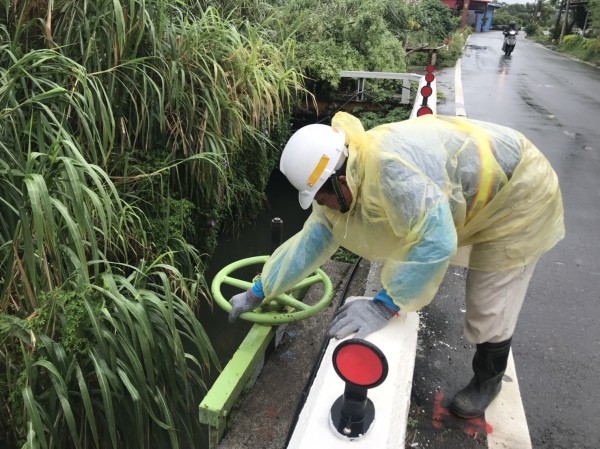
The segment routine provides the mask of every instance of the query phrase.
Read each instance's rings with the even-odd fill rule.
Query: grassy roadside
[[[561,44],[556,44],[550,36],[537,36],[528,37],[533,41],[541,44],[554,51],[564,54],[600,67],[600,38],[587,38],[577,35],[568,35],[563,38]]]

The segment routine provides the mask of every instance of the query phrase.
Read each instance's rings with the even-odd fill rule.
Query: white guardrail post
[[[414,118],[418,116],[418,110],[425,104],[425,99],[422,94],[422,88],[428,85],[432,90],[431,95],[427,99],[426,105],[431,109],[433,114],[437,114],[437,94],[436,81],[435,76],[430,83],[427,81],[425,76],[420,76],[418,88],[413,107],[410,118]]]
[[[358,80],[357,89],[357,94],[362,100],[364,91],[364,79],[377,79],[402,80],[402,91],[400,100],[400,104],[410,104],[410,86],[411,82],[418,82],[418,88],[413,102],[413,106],[410,118],[416,118],[420,107],[424,106],[424,98],[421,92],[423,88],[428,85],[432,88],[432,92],[426,103],[431,110],[433,114],[436,114],[437,94],[435,76],[432,82],[428,82],[425,75],[412,73],[378,72],[356,71],[340,71],[340,78],[355,78]]]
[[[365,435],[352,441],[342,437],[331,429],[330,412],[333,403],[344,391],[344,383],[334,371],[332,360],[333,351],[343,340],[331,339],[292,432],[287,449],[313,449],[317,448],[338,449],[404,449],[405,443],[413,373],[416,354],[419,319],[417,312],[402,313],[382,329],[366,337],[368,341],[376,345],[385,355],[389,364],[387,379],[380,385],[369,391],[369,397],[374,404],[375,416],[372,427]],[[365,289],[365,296],[372,296],[381,289],[380,275],[382,264],[372,262]]]

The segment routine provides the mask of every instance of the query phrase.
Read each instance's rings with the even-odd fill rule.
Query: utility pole
[[[567,31],[568,22],[569,16],[570,0],[566,0],[566,4],[563,22],[560,36],[558,44],[559,43],[560,45],[560,43],[564,37]]]
[[[467,18],[470,2],[470,0],[464,0],[463,8],[462,13],[460,27],[462,28],[466,26]]]
[[[533,23],[537,23],[538,22],[541,15],[542,5],[542,0],[538,0],[538,1],[536,4],[536,5],[533,18]]]

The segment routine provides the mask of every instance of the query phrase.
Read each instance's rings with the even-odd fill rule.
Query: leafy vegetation
[[[579,35],[575,35],[571,34],[564,37],[558,46],[555,47],[557,51],[573,56],[579,59],[593,63],[600,67],[600,38],[585,38]]]
[[[334,2],[323,2],[316,0],[294,0],[280,3],[275,15],[284,36],[293,34],[297,43],[296,54],[310,81],[308,85],[319,97],[324,89],[336,89],[339,85],[340,79],[339,72],[345,70],[386,71],[403,72],[406,67],[402,42],[389,26],[386,20],[386,12],[392,11],[392,4],[405,8],[402,2],[392,0],[388,2],[379,0],[342,0]]]
[[[452,17],[452,11],[439,0],[425,0],[415,3],[408,3],[402,0],[340,0],[333,2],[323,2],[316,0],[293,0],[284,2],[274,2],[277,6],[274,11],[278,29],[282,36],[293,36],[296,42],[296,54],[307,78],[307,86],[319,99],[327,99],[338,94],[346,88],[341,84],[340,71],[357,71],[406,72],[407,64],[426,65],[421,59],[408,59],[404,48],[441,47],[438,68],[455,62],[458,56],[454,51],[448,53],[443,43],[456,32],[460,19]],[[399,87],[393,83],[371,80],[365,86],[376,101],[393,91],[398,92]]]
[[[201,436],[197,420],[197,406],[206,387],[202,377],[219,363],[197,317],[207,302],[202,254],[196,247],[209,250],[221,218],[242,200],[259,205],[267,173],[276,159],[267,136],[278,128],[303,85],[293,62],[293,44],[271,40],[264,23],[240,22],[196,1],[134,0],[128,2],[66,1],[0,2],[0,237],[0,420],[3,424],[0,445],[5,448],[173,448],[194,446]]]
[[[591,32],[590,33],[591,37],[600,38],[600,0],[590,0],[588,4],[589,11],[589,15],[588,19],[591,25],[590,28]]]
[[[593,24],[600,23],[600,0],[591,0],[586,3],[577,4],[569,10],[568,22],[564,25],[564,11],[557,16],[557,0],[541,2],[540,15],[537,21],[533,20],[537,3],[514,4],[500,3],[503,7],[494,13],[492,26],[499,28],[511,21],[513,21],[526,32],[527,37],[545,45],[559,52],[571,55],[579,59],[600,65],[600,29]],[[566,31],[563,36],[563,24]]]
[[[542,3],[540,19],[536,23],[532,21],[535,4],[515,5],[508,5],[494,15],[501,22],[505,20],[515,20],[517,24],[523,27],[528,37],[557,51],[600,66],[600,30],[595,24],[600,23],[600,0],[591,0],[587,3],[579,4],[570,9],[566,25],[564,21],[564,11],[558,16],[556,10],[556,1],[546,1]]]
[[[524,27],[531,23],[536,7],[537,2],[534,1],[530,3],[510,3],[500,2],[501,8],[495,10],[492,22],[492,27],[501,28],[507,25],[510,21],[514,21],[518,28]],[[542,2],[541,14],[538,23],[542,26],[550,26],[555,18],[555,8],[548,2]]]
[[[411,6],[410,10],[413,16],[412,27],[406,35],[407,46],[411,48],[427,47],[428,48],[438,48],[442,49],[445,41],[450,41],[454,39],[453,34],[457,31],[460,21],[460,17],[454,17],[451,9],[446,5],[438,0],[424,0],[416,3]],[[420,53],[421,59],[416,61],[410,60],[414,64],[426,65],[429,61],[426,55]],[[439,67],[442,62],[447,50],[444,49],[439,52],[441,57],[436,64]]]
[[[331,258],[333,260],[335,260],[346,263],[354,263],[359,260],[359,256],[358,256],[352,252],[342,247],[341,246]]]

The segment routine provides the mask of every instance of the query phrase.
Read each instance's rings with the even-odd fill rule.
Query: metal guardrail
[[[357,97],[359,101],[364,101],[364,85],[366,79],[377,79],[398,80],[402,80],[402,90],[400,104],[410,104],[410,85],[411,81],[418,81],[422,76],[417,74],[407,73],[383,72],[353,71],[340,71],[340,78],[356,78],[358,82],[357,87]]]
[[[411,82],[419,82],[417,92],[413,101],[413,107],[410,118],[415,118],[420,107],[424,105],[424,98],[421,92],[422,88],[428,84],[424,75],[413,73],[379,72],[357,71],[340,71],[340,77],[345,78],[355,78],[358,80],[357,87],[357,96],[360,101],[364,101],[364,85],[366,79],[377,79],[402,80],[402,90],[400,104],[410,104],[411,89],[410,88]],[[429,84],[433,92],[427,101],[427,105],[432,111],[436,115],[437,92],[435,79]]]

